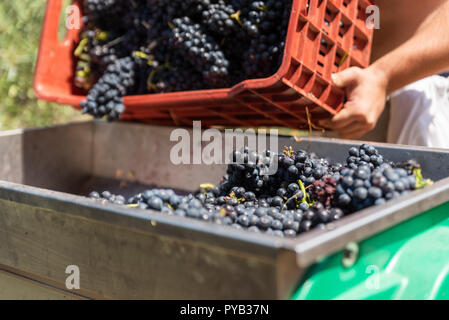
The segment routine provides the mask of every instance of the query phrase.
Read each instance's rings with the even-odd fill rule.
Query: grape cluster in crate
[[[292,0],[130,0],[84,0],[83,25],[80,42],[74,53],[77,58],[75,85],[88,90],[87,100],[82,102],[83,113],[88,113],[98,118],[106,117],[110,120],[117,120],[125,110],[121,97],[131,95],[232,87],[243,80],[268,77],[276,72],[282,61]]]
[[[198,192],[184,196],[176,194],[173,190],[159,189],[147,190],[128,199],[120,195],[114,195],[107,191],[100,193],[92,192],[89,198],[142,209],[156,210],[168,215],[187,217],[260,233],[264,233],[284,237],[294,237],[315,228],[326,228],[327,224],[339,220],[343,217],[369,207],[383,204],[388,201],[408,194],[414,190],[430,185],[432,181],[423,179],[419,164],[412,160],[397,164],[387,160],[371,145],[349,148],[349,156],[345,164],[334,163],[302,150],[295,151],[290,147],[286,147],[282,153],[278,154],[268,150],[262,154],[246,149],[232,153],[233,163],[228,166],[227,173],[218,185],[203,185]],[[264,175],[273,162],[278,160],[278,169],[274,175]]]

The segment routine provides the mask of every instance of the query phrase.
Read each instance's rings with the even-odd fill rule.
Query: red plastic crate
[[[293,0],[290,20],[282,66],[273,76],[267,78],[243,81],[232,88],[130,96],[123,97],[127,108],[122,120],[134,120],[165,125],[190,125],[195,120],[202,120],[203,126],[284,126],[292,128],[302,128],[307,126],[306,108],[310,111],[312,121],[329,117],[337,112],[344,106],[344,92],[331,84],[331,74],[353,66],[365,67],[369,65],[372,44],[373,30],[366,27],[365,8],[375,2],[372,0]],[[79,39],[79,30],[68,30],[65,40],[61,42],[57,38],[58,27],[62,6],[62,0],[48,0],[34,82],[35,92],[40,99],[74,106],[78,108],[87,93],[73,86],[74,62],[73,52]],[[79,0],[72,4],[79,6]]]

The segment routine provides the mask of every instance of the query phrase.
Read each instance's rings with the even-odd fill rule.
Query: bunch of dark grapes
[[[202,72],[203,76],[206,81],[210,82],[212,86],[219,86],[227,81],[229,73],[229,62],[220,48],[213,38],[207,35],[199,24],[195,23],[188,17],[173,19],[174,28],[170,43],[174,49],[179,50],[184,56],[195,67],[197,71]]]
[[[249,191],[260,195],[266,191],[269,187],[269,177],[267,174],[270,168],[273,164],[273,158],[276,154],[268,150],[261,155],[254,151],[250,151],[246,146],[242,151],[234,151],[232,155],[232,164],[228,166],[227,174],[224,179],[222,186],[225,191],[229,191],[232,186],[238,185]]]
[[[228,4],[221,0],[217,3],[208,5],[202,12],[202,20],[205,25],[207,29],[215,33],[222,36],[228,36],[232,34],[234,36],[240,36],[241,28],[238,21],[236,14],[235,9],[232,5]],[[235,16],[237,18],[232,18]]]
[[[289,12],[290,14],[290,7],[285,2],[272,0],[265,1],[252,1],[243,11],[243,15],[249,18],[243,23],[243,28],[252,39],[249,47],[245,54],[245,58],[243,66],[246,77],[266,77],[275,72],[280,66],[282,59],[285,43],[285,39]]]
[[[314,154],[310,154],[303,150],[300,150],[295,152],[286,150],[283,154],[280,154],[278,158],[279,168],[278,172],[272,178],[272,182],[274,187],[280,186],[301,180],[306,187],[312,186],[316,181],[322,179],[324,176],[329,175],[338,180],[338,174],[342,165],[340,164],[331,165],[328,160],[319,158]]]
[[[97,118],[101,118],[107,116],[109,120],[118,120],[125,109],[122,97],[127,94],[128,90],[134,86],[135,66],[134,60],[130,57],[126,57],[118,60],[114,63],[109,64],[105,72],[89,92],[86,101],[81,102],[81,106],[83,109],[83,113],[87,113],[92,115]]]
[[[347,166],[352,169],[356,169],[362,165],[368,166],[371,170],[378,167],[384,163],[385,161],[382,155],[380,155],[378,151],[374,146],[368,145],[363,145],[359,148],[353,147],[349,149],[349,156],[347,159]]]
[[[256,38],[260,35],[259,28],[264,21],[267,15],[266,16],[267,7],[265,1],[256,1],[242,0],[238,5],[239,9],[241,7],[239,17],[242,23],[243,30],[252,38]]]
[[[338,205],[347,211],[352,212],[358,211],[371,206],[383,204],[387,201],[407,194],[416,188],[416,177],[413,173],[401,168],[396,168],[391,164],[378,159],[384,159],[373,146],[367,145],[363,145],[357,150],[359,155],[357,157],[356,148],[351,148],[349,152],[351,157],[367,159],[354,162],[350,161],[347,168],[342,170],[340,182],[337,188]]]

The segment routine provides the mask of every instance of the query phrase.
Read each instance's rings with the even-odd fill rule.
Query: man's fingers
[[[332,74],[331,76],[334,84],[339,87],[342,88],[349,86],[357,81],[358,71],[359,73],[360,69],[356,67],[352,67],[345,70],[341,72]]]

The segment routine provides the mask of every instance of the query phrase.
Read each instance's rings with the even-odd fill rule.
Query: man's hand
[[[359,138],[375,128],[378,120],[384,109],[386,100],[388,82],[386,77],[383,73],[378,71],[373,67],[362,69],[353,67],[332,76],[335,85],[341,88],[345,88],[347,100],[342,110],[330,120],[321,121],[320,126],[336,131],[342,138],[349,139]]]

